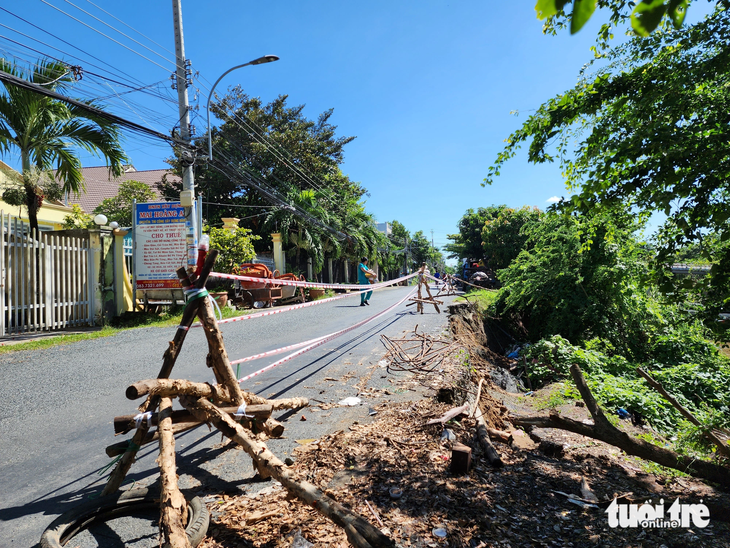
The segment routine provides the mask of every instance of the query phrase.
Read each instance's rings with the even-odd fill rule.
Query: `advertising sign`
[[[134,254],[135,272],[135,285],[137,290],[168,289],[180,288],[179,280],[176,274],[176,269],[187,266],[188,256],[186,237],[188,225],[185,216],[185,208],[178,202],[160,202],[156,203],[135,203],[134,220],[135,224],[134,228],[135,244]]]

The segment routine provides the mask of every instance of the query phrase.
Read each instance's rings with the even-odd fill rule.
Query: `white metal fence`
[[[0,257],[0,336],[26,332],[55,330],[69,327],[94,324],[92,300],[93,284],[89,278],[90,245],[88,239],[41,233],[39,239],[30,236],[29,227],[17,218],[0,211],[0,224],[2,228],[2,250]]]

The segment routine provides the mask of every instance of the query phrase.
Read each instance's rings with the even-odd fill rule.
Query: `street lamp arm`
[[[212,142],[211,135],[210,112],[210,103],[215,89],[218,83],[227,75],[231,72],[237,69],[252,65],[257,65],[271,62],[279,60],[279,57],[274,55],[266,55],[252,61],[232,67],[222,74],[216,81],[211,88],[208,99],[206,108],[207,114],[208,138],[209,146],[209,160],[212,160]]]

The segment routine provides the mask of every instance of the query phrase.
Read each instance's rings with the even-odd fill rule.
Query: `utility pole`
[[[192,73],[189,62],[185,57],[181,4],[181,0],[172,0],[176,59],[176,84],[178,95],[180,122],[180,139],[190,145],[190,127],[189,106],[187,89],[188,85],[188,75]],[[194,156],[190,148],[181,150],[181,157],[183,168],[183,189],[180,195],[181,205],[186,208],[186,243],[188,251],[188,267],[195,268],[197,260],[197,237],[196,216],[194,211],[195,193],[193,170]]]

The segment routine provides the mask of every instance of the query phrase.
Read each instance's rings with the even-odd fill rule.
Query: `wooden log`
[[[456,417],[462,414],[465,414],[469,412],[469,403],[464,405],[456,408],[453,408],[448,411],[441,417],[437,419],[432,419],[426,422],[427,425],[431,425],[439,423],[443,424]]]
[[[489,438],[486,424],[480,406],[477,405],[475,416],[477,423],[477,438],[484,453],[491,465],[495,467],[502,467],[504,464],[501,457],[492,444]]]
[[[157,461],[160,469],[161,489],[161,496],[160,500],[161,516],[160,523],[165,542],[171,548],[191,548],[185,529],[184,523],[187,513],[187,505],[184,497],[178,487],[175,460],[175,442],[172,430],[172,400],[168,397],[162,397],[160,403],[159,441],[160,453]]]
[[[108,457],[112,458],[116,456],[124,454],[129,448],[130,440],[125,440],[125,441],[112,444],[106,447],[105,451]],[[173,424],[172,430],[173,434],[181,433],[204,424],[196,419],[194,421],[181,423]],[[142,446],[159,440],[159,433],[157,429],[153,431],[148,431],[140,446]]]
[[[650,376],[646,371],[639,367],[636,372],[645,379],[649,385],[657,391],[679,411],[682,415],[696,426],[702,427],[703,425],[693,414],[683,406],[671,395],[664,389],[662,385]],[[711,430],[703,433],[717,448],[718,452],[730,458],[730,447]]]
[[[478,388],[473,408],[472,409],[469,414],[469,418],[474,417],[477,407],[478,409],[480,399],[481,391],[484,379],[485,378],[481,378],[478,385]]]
[[[470,447],[454,441],[451,448],[451,457],[450,472],[456,475],[463,475],[468,473],[471,463],[471,455],[472,451]]]
[[[268,400],[264,399],[262,403],[272,405],[273,410],[290,409],[297,409],[309,406],[309,399],[302,397],[294,397],[292,398],[286,398],[282,399]]]
[[[188,330],[197,314],[201,299],[196,299],[187,303],[180,324],[181,328],[176,330],[173,340],[163,356],[163,364],[157,378],[169,378],[177,358],[180,352]],[[112,472],[103,491],[102,496],[113,493],[118,490],[135,459],[137,450],[133,449],[124,453]],[[202,268],[200,276],[197,280],[194,287],[198,289],[203,289],[218,255],[218,250],[211,250],[208,254]],[[140,412],[154,411],[159,404],[159,396],[150,396],[140,407]],[[140,447],[147,434],[149,427],[144,425],[135,432],[132,441],[134,447]],[[191,287],[191,282],[185,269],[181,268],[176,272],[184,289]]]
[[[268,418],[265,422],[264,425],[267,435],[278,438],[282,436],[285,429],[284,425],[280,422],[272,418]]]
[[[428,304],[439,304],[443,305],[443,301],[438,300],[434,299],[430,300],[431,299],[425,299],[414,297],[408,300],[410,300],[410,301],[423,303]]]
[[[209,402],[203,399],[195,399],[184,396],[179,400],[199,420],[212,423],[225,435],[240,445],[250,455],[258,469],[264,471],[279,482],[292,494],[313,507],[319,512],[344,529],[350,542],[358,548],[389,548],[394,546],[393,541],[362,517],[346,508],[319,491],[314,485],[297,477],[295,473],[279,459],[262,443],[252,438],[248,432]]]
[[[150,379],[137,382],[129,386],[126,391],[127,398],[132,400],[147,395],[154,397],[160,396],[169,397],[174,397],[183,394],[198,397],[211,398],[214,400],[224,402],[230,402],[230,397],[226,387],[219,385],[212,385],[208,383],[198,383],[182,379]]]
[[[198,315],[204,330],[208,343],[209,351],[207,359],[209,366],[213,368],[218,384],[222,385],[228,388],[231,403],[237,406],[242,404],[245,401],[237,379],[230,364],[228,356],[223,340],[222,333],[218,327],[212,305],[207,297],[198,309]]]
[[[499,439],[501,441],[505,443],[509,443],[512,437],[510,432],[498,430],[491,428],[487,427],[486,429],[489,436],[493,438]]]
[[[271,405],[251,405],[245,407],[245,414],[262,422],[266,421],[271,415],[273,408]],[[115,434],[124,434],[136,427],[135,415],[126,415],[113,418]],[[173,424],[189,422],[194,422],[193,418],[187,410],[177,410],[172,412],[171,416]],[[153,413],[149,421],[151,426],[158,426],[159,413]],[[238,407],[221,407],[222,410],[230,415],[237,413],[239,409]]]
[[[643,440],[633,438],[628,434],[613,426],[607,419],[597,404],[587,385],[579,367],[574,364],[570,370],[578,389],[594,419],[595,425],[589,425],[561,416],[554,411],[548,416],[526,417],[511,417],[512,422],[517,425],[544,428],[557,428],[566,430],[599,440],[615,446],[630,454],[691,475],[724,485],[730,485],[730,468],[713,463],[678,454],[668,449],[651,444]]]

